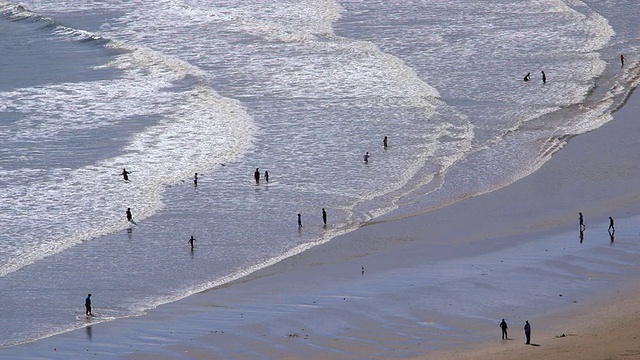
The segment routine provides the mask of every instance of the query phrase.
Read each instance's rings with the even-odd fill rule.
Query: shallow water
[[[161,0],[156,2],[26,1],[27,11],[0,1],[0,39],[4,49],[0,77],[0,174],[1,196],[0,287],[2,292],[0,344],[14,344],[85,325],[76,319],[86,292],[95,293],[104,320],[144,313],[147,309],[236,278],[329,239],[396,208],[413,213],[442,206],[459,199],[499,188],[537,169],[569,136],[592,130],[604,123],[629,89],[634,59],[628,55],[629,68],[619,69],[617,54],[638,50],[637,34],[631,26],[634,3],[536,1],[474,3],[465,1],[427,2],[338,2],[326,1],[242,3]],[[256,167],[270,172],[270,182],[255,186],[252,175]],[[137,225],[127,224],[123,213],[130,206]],[[321,208],[327,208],[330,225],[322,227]],[[543,86],[536,76],[544,68],[549,82]],[[192,253],[186,244],[191,234],[198,240]],[[124,167],[131,172],[129,183],[118,176]],[[532,72],[532,82],[520,81],[525,72]],[[296,213],[302,214],[303,228],[297,229]],[[390,148],[381,148],[384,135],[390,138]],[[368,151],[372,159],[365,165],[361,156]],[[191,182],[196,171],[200,175],[197,187]]]

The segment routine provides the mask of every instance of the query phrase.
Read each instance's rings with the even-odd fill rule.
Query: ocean
[[[571,138],[604,125],[638,83],[639,6],[635,1],[521,0],[455,1],[206,1],[184,0],[131,1],[49,0],[16,3],[0,1],[0,274],[0,347],[20,344],[86,326],[83,298],[92,292],[96,311],[93,323],[144,314],[148,310],[241,277],[383,217],[396,218],[436,209],[466,198],[499,189],[535,171]],[[328,212],[328,225],[322,223],[322,208]],[[187,243],[191,235],[197,239],[193,251]],[[253,178],[257,167],[262,177],[258,185]],[[135,224],[125,220],[130,207]],[[121,175],[123,168],[130,172],[128,182]]]

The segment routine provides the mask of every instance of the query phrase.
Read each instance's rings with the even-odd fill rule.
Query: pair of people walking
[[[586,228],[584,221],[584,218],[582,212],[579,212],[579,227],[581,232],[585,230]],[[608,231],[612,236],[615,232],[614,219],[611,217],[609,217],[609,224]]]
[[[531,327],[527,319],[523,328],[525,336],[525,344],[530,344],[531,332]],[[508,326],[504,318],[502,320],[499,325],[501,329],[502,335],[502,339],[508,339],[508,335],[507,330],[508,330]]]

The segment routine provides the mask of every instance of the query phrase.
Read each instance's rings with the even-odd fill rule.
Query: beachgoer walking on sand
[[[608,232],[611,233],[615,233],[614,220],[612,217],[609,217],[609,223]]]
[[[525,76],[523,80],[524,81],[526,82],[530,80],[530,72],[528,72]]]
[[[322,215],[323,223],[326,227],[327,221],[327,214],[324,207],[323,209],[322,207]]]
[[[269,175],[268,171],[265,171],[264,176],[266,183],[270,182],[269,181]]]
[[[624,66],[624,61],[625,59],[623,54],[621,54],[620,57],[621,66]]]
[[[502,339],[508,339],[507,332],[508,326],[505,320],[506,319],[502,319],[501,323],[499,325],[502,331]]]
[[[383,140],[383,145],[384,149],[387,149],[388,145],[388,139],[386,135]]]
[[[86,309],[85,314],[88,316],[92,316],[91,299],[91,294],[89,293],[85,299],[85,307]]]
[[[127,208],[126,215],[127,219],[129,222],[133,222],[131,209],[129,208]]]
[[[198,173],[195,173],[193,183],[194,181],[194,186],[197,187],[198,181]]]
[[[192,250],[193,250],[194,246],[194,241],[196,241],[196,240],[192,235],[188,241],[188,245],[189,244]]]
[[[546,84],[546,75],[544,71],[541,71],[543,84]]]
[[[129,181],[128,174],[130,174],[130,172],[128,172],[124,167],[121,173],[121,174],[123,177],[125,181]]]
[[[366,153],[363,157],[365,163],[369,163],[368,162],[370,156],[368,152],[366,152]]]
[[[525,344],[530,344],[531,331],[531,327],[528,321],[528,320],[525,321],[524,330],[526,340]]]
[[[254,173],[254,178],[257,186],[258,183],[259,184],[260,179],[260,175],[259,168],[256,168],[255,172]]]
[[[298,228],[301,228],[302,226],[301,218],[301,214],[299,213],[297,214]]]
[[[585,230],[585,226],[584,222],[583,215],[580,211],[579,214],[579,223],[580,231],[584,231]]]

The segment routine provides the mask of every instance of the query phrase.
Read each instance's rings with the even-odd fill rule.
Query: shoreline
[[[446,351],[423,343],[440,333],[450,337],[469,336],[464,322],[455,328],[441,326],[461,319],[438,318],[412,296],[424,296],[425,287],[408,289],[425,276],[423,264],[467,259],[480,254],[480,259],[504,249],[516,248],[538,238],[549,237],[552,244],[568,232],[576,232],[578,211],[584,212],[587,226],[585,243],[594,243],[594,233],[605,232],[607,216],[613,216],[621,226],[615,245],[627,243],[640,229],[623,229],[631,221],[623,221],[640,214],[640,192],[633,186],[640,169],[628,155],[640,150],[634,136],[640,128],[633,118],[640,108],[640,93],[632,92],[626,102],[613,114],[614,119],[597,130],[575,137],[536,172],[502,189],[463,201],[432,212],[387,222],[375,222],[236,281],[151,310],[146,315],[87,326],[83,329],[0,350],[8,358],[45,355],[54,358],[67,358],[87,353],[136,359],[155,358],[226,358],[240,356],[250,358],[341,358],[398,357],[424,358],[438,354],[454,359],[490,357],[496,359],[528,356],[535,347],[523,347],[516,341],[504,348],[494,349],[496,342],[486,340],[499,334],[498,327],[483,328],[494,319],[481,319],[471,327],[482,334],[468,343],[461,337]],[[534,328],[534,342],[545,340],[535,351],[561,351],[567,340],[584,339],[582,330],[571,330],[561,343],[548,345],[558,329],[551,319],[541,320],[545,313],[571,306],[567,303],[528,317]],[[600,293],[593,295],[565,321],[579,323],[589,329],[597,329],[593,322],[604,317],[578,315],[588,309],[592,312],[608,300]],[[620,294],[613,314],[638,319],[639,308]],[[388,314],[366,316],[385,307],[405,313],[392,320]],[[522,336],[519,322],[510,321],[511,332]],[[631,282],[622,275],[616,282],[626,286]],[[344,324],[324,324],[325,318],[337,323],[343,317]],[[614,342],[615,338],[604,338],[601,343]],[[588,354],[588,347],[584,342],[579,344]],[[310,318],[289,319],[301,314]],[[569,240],[574,246],[577,242],[577,236]],[[246,348],[248,352],[238,354],[239,348]],[[607,241],[598,234],[597,241]],[[225,334],[235,334],[232,340]]]

